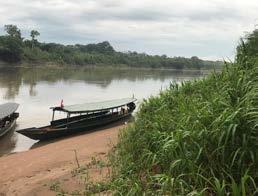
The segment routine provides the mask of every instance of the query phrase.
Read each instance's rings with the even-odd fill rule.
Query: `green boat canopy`
[[[16,111],[19,106],[19,104],[15,103],[4,103],[6,104],[1,104],[0,107],[0,119],[2,119],[10,115]]]
[[[123,106],[136,101],[138,99],[132,98],[125,98],[121,99],[111,100],[99,102],[86,103],[82,104],[71,105],[60,107],[52,107],[51,109],[59,111],[61,111],[69,113],[77,113],[92,112],[97,111],[106,110]]]

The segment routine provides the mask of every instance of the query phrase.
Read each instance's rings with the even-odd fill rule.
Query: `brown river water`
[[[29,149],[38,142],[15,132],[15,130],[21,129],[29,127],[34,127],[48,125],[51,119],[52,112],[49,107],[60,105],[60,101],[63,99],[65,105],[84,103],[129,97],[135,96],[138,99],[137,104],[138,106],[143,99],[157,94],[162,90],[168,88],[171,82],[181,83],[183,81],[202,77],[207,74],[200,71],[186,71],[164,70],[130,69],[93,68],[78,68],[74,69],[54,68],[31,68],[13,67],[9,65],[0,68],[0,104],[8,102],[16,102],[20,104],[18,111],[21,114],[17,121],[15,129],[0,139],[0,156],[14,152],[25,151]],[[62,114],[58,114],[58,117],[62,117]]]

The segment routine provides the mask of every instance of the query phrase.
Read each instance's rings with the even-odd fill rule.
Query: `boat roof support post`
[[[69,111],[67,114],[67,128],[68,126],[70,115]]]
[[[54,122],[55,110],[53,110],[52,118],[52,122],[53,120]]]

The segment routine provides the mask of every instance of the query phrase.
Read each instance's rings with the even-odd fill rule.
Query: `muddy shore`
[[[66,183],[70,184],[70,189],[81,188],[75,183],[71,183],[75,180],[70,178],[71,171],[77,168],[78,164],[83,165],[90,163],[93,157],[97,157],[102,159],[106,159],[107,154],[112,147],[116,144],[119,130],[125,126],[123,123],[112,127],[107,127],[93,132],[75,136],[56,141],[45,145],[40,145],[28,151],[12,154],[6,156],[0,157],[0,196],[5,195],[57,195],[53,190],[49,189],[49,182],[60,179],[65,179]]]

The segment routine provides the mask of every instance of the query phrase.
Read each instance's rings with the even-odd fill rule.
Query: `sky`
[[[104,41],[109,41],[114,48],[119,51],[132,51],[143,52],[154,55],[181,56],[189,57],[194,56],[210,60],[233,59],[236,47],[240,38],[248,32],[252,31],[258,23],[258,0],[149,0],[7,0],[0,0],[0,35],[5,34],[4,29],[4,24],[16,24],[21,30],[22,34],[25,38],[29,38],[29,32],[33,29],[40,31],[39,41],[46,42],[53,42],[65,44],[74,44],[78,43],[83,44],[96,43]]]

